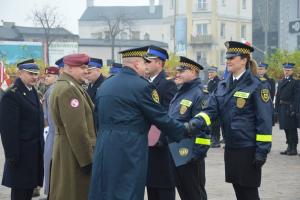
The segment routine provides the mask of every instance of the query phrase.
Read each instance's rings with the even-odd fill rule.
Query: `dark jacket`
[[[211,93],[217,88],[218,84],[220,81],[219,77],[217,76],[216,75],[213,79],[208,81],[207,85],[207,89],[209,93]]]
[[[144,188],[146,183],[148,155],[148,138],[147,136],[151,123],[164,132],[169,133],[168,136],[177,141],[182,139],[185,129],[184,125],[170,118],[159,103],[159,96],[154,86],[145,79],[140,77],[133,69],[125,66],[120,73],[106,80],[100,87],[97,93],[99,118],[99,127],[97,141],[95,150],[92,177],[90,189],[89,200],[96,200],[100,198],[110,200],[114,199],[135,200],[140,200],[144,198]]]
[[[96,101],[95,103],[96,99],[96,94],[97,90],[105,79],[105,78],[101,73],[100,75],[97,80],[96,80],[94,84],[89,84],[88,87],[87,92],[95,105]]]
[[[218,116],[221,121],[221,124],[223,128],[226,148],[232,149],[236,149],[250,147],[256,147],[256,158],[260,160],[265,159],[271,148],[272,132],[272,114],[273,110],[270,93],[269,89],[256,77],[252,75],[248,68],[239,80],[235,88],[231,89],[232,76],[228,77],[227,79],[220,82],[214,94],[210,96],[208,106],[204,110],[200,116],[208,123],[209,120],[213,122]]]
[[[266,79],[270,85],[270,93],[272,100],[274,100],[275,92],[276,91],[275,84],[275,80],[267,76],[269,75],[265,74],[264,77],[265,79],[266,77]]]
[[[278,84],[277,94],[276,96],[275,109],[276,111],[279,115],[279,121],[280,129],[293,129],[297,128],[296,114],[297,100],[297,80],[293,79],[293,77],[292,76],[287,79],[282,79]]]
[[[154,187],[158,187],[163,188],[176,186],[175,185],[174,171],[172,169],[172,159],[169,150],[167,141],[165,135],[162,134],[161,136],[159,145],[153,147],[149,147],[148,173],[147,180],[147,186]],[[166,76],[163,70],[152,82],[157,89],[162,107],[167,111],[171,100],[174,96],[177,90],[176,84],[171,80],[166,80]]]
[[[192,82],[184,83],[178,91],[172,100],[170,104],[169,113],[168,111],[170,117],[182,122],[187,122],[192,119],[192,118],[206,107],[208,96],[208,94],[203,92],[202,84],[199,78],[196,79],[191,81]],[[193,149],[193,153],[196,154],[196,158],[204,158],[209,147],[209,145],[198,144],[195,142]],[[210,141],[206,136],[207,136],[211,133],[207,131],[200,131],[194,139],[199,138]]]
[[[31,189],[37,186],[42,186],[43,180],[43,151],[44,147],[43,128],[43,112],[42,107],[37,95],[37,92],[34,87],[30,92],[23,83],[19,77],[15,82],[5,93],[0,104],[0,129],[2,142],[5,154],[5,161],[2,184],[8,187],[23,189]],[[15,161],[15,166],[10,165],[8,161]]]

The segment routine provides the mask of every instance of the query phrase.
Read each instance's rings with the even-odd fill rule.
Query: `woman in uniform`
[[[268,152],[270,151],[272,138],[272,104],[268,87],[264,84],[253,74],[254,68],[254,63],[249,56],[254,50],[252,47],[246,44],[234,41],[229,41],[224,44],[227,48],[226,59],[227,68],[230,74],[226,79],[220,82],[215,92],[210,98],[208,103],[208,107],[198,114],[196,119],[189,123],[195,128],[205,128],[218,118],[221,120],[221,124],[224,131],[225,141],[225,175],[226,182],[232,183],[238,200],[259,200],[258,188],[261,183],[261,168],[266,161]]]

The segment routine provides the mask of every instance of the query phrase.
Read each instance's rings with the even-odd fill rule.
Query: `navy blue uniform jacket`
[[[226,144],[226,148],[231,148],[235,149],[249,147],[256,147],[256,155],[257,159],[265,159],[271,148],[272,132],[272,114],[273,110],[269,88],[266,84],[262,83],[258,78],[252,75],[248,68],[246,71],[238,82],[237,86],[232,91],[230,88],[231,76],[220,82],[214,94],[210,96],[208,105],[200,115],[205,120],[207,125],[210,121],[212,122],[219,117],[224,133]]]
[[[97,93],[99,118],[99,127],[94,159],[90,189],[89,200],[115,200],[119,199],[126,200],[140,200],[144,198],[144,190],[146,182],[148,154],[148,139],[147,134],[152,123],[164,132],[170,133],[168,136],[177,141],[181,139],[185,129],[183,124],[170,118],[161,106],[159,102],[159,97],[155,87],[146,80],[138,75],[133,69],[125,66],[120,73],[106,80],[100,87]]]
[[[44,123],[42,106],[38,98],[36,90],[33,88],[30,95],[28,90],[19,77],[15,82],[5,93],[0,104],[0,132],[6,160],[4,168],[2,184],[8,187],[23,189],[31,189],[37,186],[42,186],[43,180],[43,156],[44,142],[43,133]],[[12,166],[8,164],[8,160],[16,160],[16,165]]]
[[[160,142],[159,146],[149,147],[149,160],[148,167],[147,186],[154,187],[164,188],[175,187],[175,179],[171,155],[170,154],[167,140],[164,134],[161,134]],[[162,107],[168,112],[169,105],[177,90],[176,84],[171,80],[166,80],[166,76],[163,70],[152,82],[157,89]]]

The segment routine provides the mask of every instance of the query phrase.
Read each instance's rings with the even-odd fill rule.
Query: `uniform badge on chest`
[[[185,113],[187,110],[187,106],[183,105],[180,105],[180,113],[181,115],[185,114]]]
[[[247,101],[243,98],[237,98],[236,100],[236,104],[238,108],[243,108],[245,106],[246,102]]]

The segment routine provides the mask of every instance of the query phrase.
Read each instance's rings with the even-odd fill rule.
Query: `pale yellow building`
[[[170,52],[175,52],[179,55],[185,55],[197,61],[206,67],[212,65],[218,66],[221,70],[224,69],[225,53],[226,49],[223,43],[228,40],[246,40],[252,43],[252,0],[160,0],[158,5],[154,5],[155,0],[149,0],[149,6],[125,6],[111,7],[93,6],[93,0],[87,0],[87,8],[79,21],[79,33],[80,37],[79,46],[79,51],[90,53],[91,55],[109,59],[111,54],[109,44],[109,38],[107,38],[107,28],[104,21],[98,16],[105,15],[114,16],[123,13],[129,16],[133,16],[132,21],[134,25],[129,30],[125,30],[117,37],[118,44],[115,50],[116,52],[125,48],[133,47],[153,43],[165,48]]]

